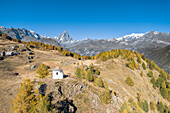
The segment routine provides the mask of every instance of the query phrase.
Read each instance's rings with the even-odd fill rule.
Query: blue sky
[[[0,22],[0,26],[9,27],[30,29],[42,35],[50,36],[52,37],[60,34],[66,29],[70,35],[75,39],[91,38],[94,39],[105,39],[122,36],[127,34],[134,33],[144,33],[150,31],[170,32],[170,0],[0,0],[1,11]]]

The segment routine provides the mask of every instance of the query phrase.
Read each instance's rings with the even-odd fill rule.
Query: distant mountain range
[[[2,26],[0,26],[0,31],[1,31],[7,34],[11,37],[15,39],[19,39],[23,41],[28,41],[41,42],[47,44],[58,46],[60,46],[60,45],[57,41],[52,39],[49,37],[37,34],[37,33],[31,30],[28,30],[24,28],[20,29],[21,28],[15,28],[17,29],[10,27],[12,28],[8,28],[8,29]]]
[[[159,61],[158,59],[157,61],[153,52],[154,51],[158,51],[165,48],[170,45],[170,33],[164,33],[155,31],[151,31],[144,34],[145,33],[132,33],[132,34],[121,37],[109,39],[89,39],[77,40],[73,40],[70,36],[67,31],[64,31],[60,36],[52,37],[51,37],[40,35],[35,32],[31,30],[28,30],[24,28],[20,29],[21,28],[7,28],[0,26],[0,31],[1,31],[16,39],[20,39],[23,41],[37,41],[42,42],[46,44],[51,44],[57,46],[61,46],[70,51],[81,54],[82,55],[95,55],[102,51],[107,51],[113,49],[125,49],[134,50],[139,52],[143,54],[148,58],[152,59],[153,60],[161,67],[167,67],[163,69],[168,70],[170,69],[169,63],[170,65],[170,60],[166,61],[167,63],[163,66]],[[161,57],[162,54],[158,55]],[[164,52],[168,52],[170,51],[166,51]],[[166,66],[166,64],[168,64],[168,66]]]

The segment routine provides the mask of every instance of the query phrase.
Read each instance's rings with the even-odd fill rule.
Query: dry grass
[[[101,73],[101,77],[106,81],[107,81],[109,85],[109,89],[117,93],[118,97],[122,99],[127,100],[131,97],[135,98],[138,91],[142,92],[142,98],[149,101],[155,101],[156,96],[157,97],[162,101],[165,103],[170,104],[167,100],[163,99],[159,93],[159,90],[154,90],[151,83],[150,82],[150,78],[146,75],[148,71],[149,70],[143,70],[143,69],[140,64],[140,70],[132,70],[126,67],[125,66],[125,61],[120,59],[121,58],[110,60],[104,62],[93,60],[85,60],[83,61],[75,59],[71,57],[62,56],[62,54],[57,51],[43,51],[34,49],[33,52],[34,50],[36,57],[35,61],[36,60],[41,63],[41,62],[45,64],[51,68],[50,70],[51,70],[58,66],[63,69],[65,75],[70,75],[70,77],[65,78],[66,81],[70,79],[72,79],[73,84],[75,84],[74,81],[77,82],[77,79],[74,79],[74,74],[78,63],[81,65],[82,62],[84,65],[90,65],[92,62],[96,68],[97,67]],[[40,81],[45,82],[47,83],[49,87],[53,87],[55,80],[52,79],[50,74],[47,78],[40,79],[35,76],[38,76],[34,68],[33,71],[30,67],[36,62],[30,63],[28,63],[25,52],[23,55],[9,57],[0,62],[0,112],[5,113],[11,112],[10,111],[10,102],[12,98],[16,95],[19,84],[24,78],[29,78],[32,80]],[[76,102],[76,99],[74,103],[78,105],[80,109],[88,111],[93,110],[92,108],[88,109],[88,102],[89,102],[88,98],[84,98],[83,100],[79,99]],[[81,80],[81,82],[85,82],[89,86],[88,88],[94,93],[101,90],[101,88],[99,88],[92,83],[88,82],[85,80]],[[126,85],[125,80],[127,75],[129,75],[133,78],[135,83],[133,87]],[[154,73],[154,77],[157,78],[159,73],[158,72],[154,70],[153,73]],[[140,75],[140,74],[142,70],[144,75],[142,78]],[[0,43],[4,44],[8,44],[7,42],[3,42],[1,41]],[[19,75],[15,77],[14,73],[19,73]],[[84,93],[84,97],[88,97],[88,94]],[[66,65],[63,64],[63,62],[66,62]],[[82,104],[83,102],[87,104]],[[83,109],[83,106],[87,106],[85,107]]]

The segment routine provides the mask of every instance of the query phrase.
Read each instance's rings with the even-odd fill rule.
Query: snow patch
[[[121,41],[125,40],[126,41],[134,40],[139,38],[143,36],[144,35],[146,34],[143,33],[131,33],[133,34],[122,36],[124,37],[115,38],[116,40]]]

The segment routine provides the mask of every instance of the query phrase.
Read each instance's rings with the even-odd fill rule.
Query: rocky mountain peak
[[[52,39],[54,39],[61,43],[62,42],[68,42],[72,41],[72,37],[70,36],[66,30],[64,32],[59,35],[61,36],[57,36]]]
[[[61,38],[67,41],[71,41],[72,40],[72,36],[71,38],[67,31],[64,31],[61,35],[60,33],[60,38]]]

